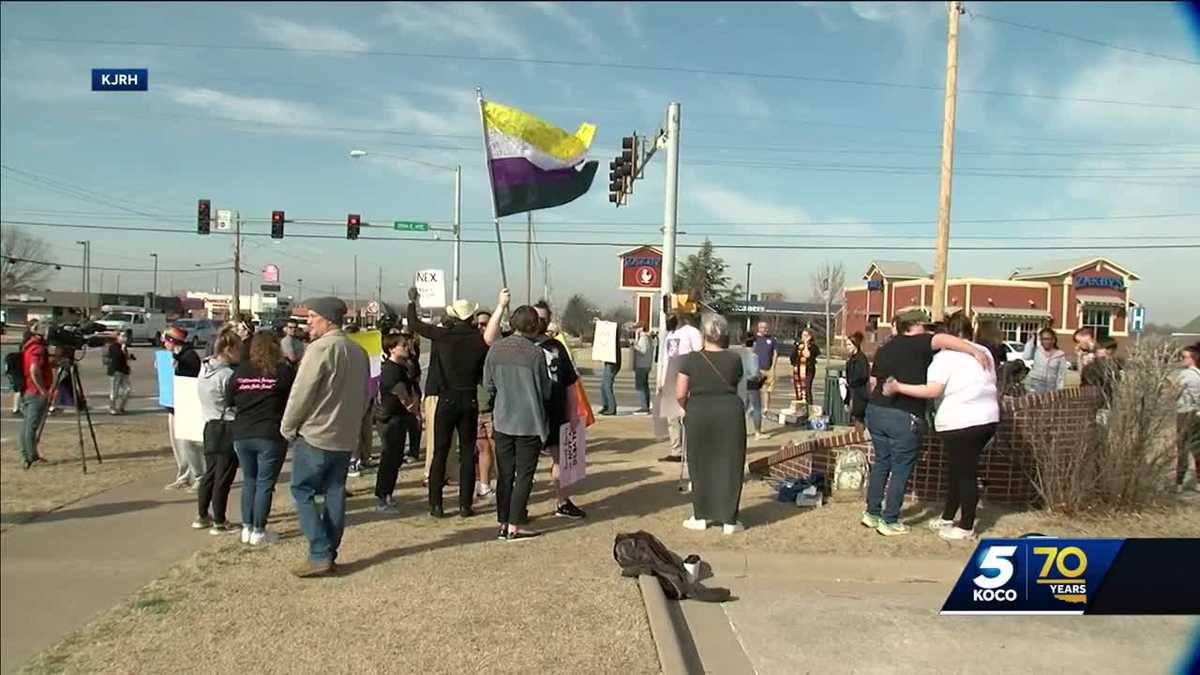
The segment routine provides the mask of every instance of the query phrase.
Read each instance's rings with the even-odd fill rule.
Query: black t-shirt
[[[200,372],[201,365],[201,361],[199,356],[193,348],[187,346],[174,356],[175,366],[175,374],[184,377],[198,377]]]
[[[932,345],[933,334],[911,335],[913,336],[900,335],[894,337],[877,351],[872,372],[877,381],[870,402],[877,406],[895,408],[907,412],[920,418],[924,418],[926,410],[926,400],[900,395],[885,397],[882,393],[882,386],[889,376],[904,384],[926,384],[928,368],[933,358],[934,352]]]
[[[559,440],[559,427],[568,421],[568,399],[567,392],[579,379],[568,351],[563,344],[556,339],[544,336],[535,341],[544,349],[550,378],[553,384],[550,398],[547,403],[547,418],[549,426],[549,435],[546,442],[547,446],[557,445]]]
[[[282,441],[280,425],[293,382],[295,373],[292,365],[284,360],[277,365],[275,374],[271,374],[261,370],[248,360],[240,363],[228,383],[227,398],[238,411],[232,425],[233,440],[264,439]]]
[[[419,380],[413,378],[413,370],[408,362],[397,363],[389,359],[385,359],[381,365],[380,388],[380,396],[384,416],[389,419],[394,416],[414,414],[405,405],[406,400],[409,403],[420,400]],[[399,395],[404,391],[404,399]]]

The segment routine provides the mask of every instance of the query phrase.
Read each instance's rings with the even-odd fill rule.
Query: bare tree
[[[812,301],[823,303],[827,300],[832,304],[838,304],[842,297],[845,286],[845,269],[842,262],[832,263],[826,259],[810,277],[811,295]]]
[[[42,286],[54,272],[53,262],[50,258],[49,247],[46,241],[24,229],[12,226],[5,226],[0,237],[0,277],[6,290],[28,289]]]

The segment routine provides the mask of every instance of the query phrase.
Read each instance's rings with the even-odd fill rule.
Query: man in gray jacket
[[[346,480],[352,451],[357,447],[368,401],[369,359],[364,349],[349,339],[341,329],[347,309],[344,302],[335,297],[319,297],[305,301],[310,333],[313,339],[301,361],[281,423],[280,433],[291,445],[293,454],[292,491],[301,528],[309,544],[308,561],[293,572],[300,577],[316,577],[333,573],[345,523]],[[318,510],[314,502],[317,494],[324,495],[324,510]]]

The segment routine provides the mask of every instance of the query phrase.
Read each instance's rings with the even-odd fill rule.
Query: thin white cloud
[[[322,115],[316,107],[309,104],[274,98],[237,95],[206,88],[195,88],[167,85],[160,88],[168,98],[176,103],[208,112],[218,117],[227,117],[254,122],[295,125],[318,125],[322,123]]]
[[[618,19],[621,26],[629,38],[638,42],[642,42],[645,37],[644,31],[641,25],[639,16],[632,2],[622,2],[618,4]]]
[[[819,22],[827,32],[837,32],[840,28],[840,24],[835,18],[835,13],[841,12],[841,4],[828,2],[797,2],[799,6],[810,11],[815,14]]]
[[[599,38],[587,22],[571,12],[566,5],[554,2],[528,2],[526,4],[562,26],[572,36],[579,46],[590,49],[595,49],[602,45]]]
[[[383,23],[395,26],[407,34],[416,34],[427,40],[447,42],[465,41],[488,53],[510,55],[524,58],[533,55],[528,40],[518,25],[507,15],[497,11],[492,7],[503,6],[476,2],[440,3],[397,2],[389,5],[382,18]]]
[[[688,190],[690,201],[694,202],[714,217],[725,221],[746,223],[761,222],[804,222],[812,219],[802,208],[774,203],[750,194],[719,185],[696,180],[692,182]]]
[[[290,49],[322,49],[342,51],[361,52],[367,51],[369,47],[368,43],[351,32],[329,26],[307,25],[281,18],[258,15],[250,15],[251,24],[261,38]]]

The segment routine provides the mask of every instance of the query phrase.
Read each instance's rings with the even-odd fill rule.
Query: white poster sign
[[[419,305],[421,309],[443,308],[447,305],[445,291],[443,270],[425,270],[416,272],[415,279],[415,285],[419,294]]]
[[[198,391],[198,378],[175,376],[173,382],[174,431],[177,439],[202,443],[204,423],[201,412]]]
[[[592,355],[594,361],[605,363],[615,363],[617,359],[617,350],[619,346],[617,342],[617,333],[618,327],[617,323],[609,321],[596,321],[595,326],[595,332]]]
[[[585,419],[579,418],[571,422],[561,425],[560,429],[559,462],[559,483],[561,487],[566,487],[585,477],[586,467],[587,426]]]
[[[227,231],[232,228],[233,220],[233,213],[231,210],[223,209],[218,209],[216,212],[216,229],[222,231]]]

